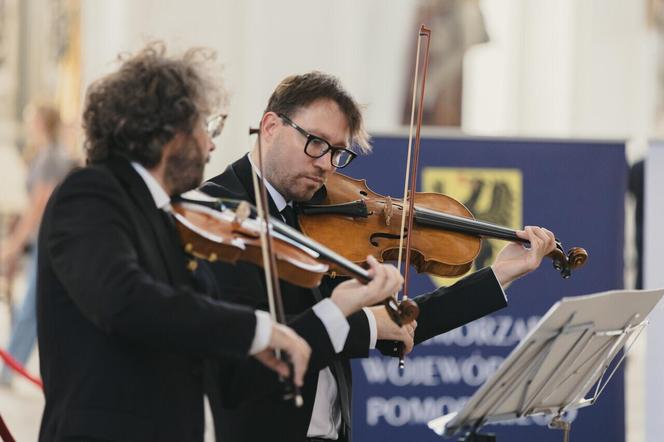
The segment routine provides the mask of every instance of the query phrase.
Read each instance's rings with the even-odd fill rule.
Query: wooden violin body
[[[337,251],[351,261],[361,264],[369,253],[381,261],[396,261],[399,250],[399,232],[403,210],[407,210],[402,201],[378,194],[369,189],[365,181],[334,173],[326,185],[327,195],[322,205],[300,205],[299,223],[303,232],[317,241]],[[417,192],[414,197],[414,219],[413,232],[405,232],[411,239],[411,263],[417,271],[445,277],[462,275],[469,270],[480,249],[482,236],[521,242],[528,242],[516,236],[515,232],[507,228],[475,220],[472,214],[463,204],[448,196],[434,193]],[[581,248],[573,248],[566,254],[559,242],[556,249],[549,255],[553,260],[554,267],[560,271],[563,277],[569,277],[572,270],[583,265],[587,258],[587,252]]]
[[[213,262],[218,260],[231,263],[241,260],[262,266],[260,235],[260,223],[249,217],[250,210],[248,205],[233,212],[230,208],[219,211],[191,202],[174,202],[173,206],[177,229],[186,252],[195,257]],[[317,287],[329,269],[328,265],[317,260],[318,254],[307,247],[289,240],[274,232],[274,244],[278,270],[281,278],[292,284],[309,288]]]
[[[354,262],[363,262],[369,253],[381,261],[394,261],[398,258],[400,224],[404,208],[401,200],[397,200],[377,194],[368,188],[365,180],[358,180],[339,174],[333,174],[327,185],[327,198],[324,204],[332,207],[349,203],[353,203],[346,206],[347,212],[327,213],[324,220],[315,214],[322,214],[310,206],[302,208],[302,214],[299,218],[302,232],[333,249],[340,236],[344,238],[343,251],[338,249],[342,255]],[[465,234],[434,228],[424,227],[411,237],[412,263],[419,272],[425,272],[440,276],[453,276],[465,273],[469,270],[480,249],[480,238],[468,238]],[[415,197],[415,205],[429,207],[439,211],[472,218],[470,211],[455,200],[444,195],[429,193],[417,193]],[[435,244],[444,244],[444,247],[431,247]]]

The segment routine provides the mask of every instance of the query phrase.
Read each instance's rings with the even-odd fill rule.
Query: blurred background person
[[[3,248],[0,252],[0,268],[9,272],[16,269],[26,250],[28,251],[27,264],[25,271],[26,288],[23,300],[16,314],[9,341],[6,348],[8,353],[23,366],[28,360],[36,343],[36,268],[37,258],[36,238],[45,206],[53,190],[75,164],[73,160],[59,141],[61,123],[59,111],[53,106],[45,103],[34,103],[27,106],[24,112],[24,118],[26,141],[25,157],[29,164],[27,180],[28,203],[11,232],[4,240]],[[0,374],[0,384],[10,385],[13,377],[12,369],[4,365]]]

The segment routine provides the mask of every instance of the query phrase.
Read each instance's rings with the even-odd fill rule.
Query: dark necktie
[[[161,209],[159,210],[161,214],[161,215],[165,222],[168,228],[172,230],[176,230],[176,226],[175,219],[173,215],[169,210],[165,209]]]
[[[286,223],[297,230],[300,230],[298,224],[296,211],[292,205],[286,205],[286,207],[280,212]]]

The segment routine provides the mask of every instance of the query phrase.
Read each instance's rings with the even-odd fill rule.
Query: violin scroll
[[[561,273],[561,275],[565,280],[571,276],[571,271],[584,265],[588,258],[588,254],[586,250],[580,247],[573,247],[565,254],[564,250],[559,242],[557,242],[557,248],[548,255],[552,260],[554,268]]]
[[[406,299],[399,302],[393,298],[389,298],[385,303],[385,307],[390,317],[399,327],[410,323],[416,320],[419,315],[419,307],[415,302],[410,299]]]

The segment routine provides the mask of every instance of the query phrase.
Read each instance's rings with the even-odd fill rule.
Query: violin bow
[[[250,129],[249,134],[257,134],[258,167],[260,175],[260,180],[255,170],[252,166],[252,177],[256,201],[257,217],[261,222],[262,227],[260,231],[262,255],[270,313],[274,321],[286,325],[286,320],[280,288],[276,259],[272,234],[272,225],[270,220],[266,186],[263,165],[263,156],[261,140],[262,120],[257,131]],[[283,399],[292,399],[296,407],[303,407],[303,398],[299,388],[295,383],[294,368],[289,355],[276,350],[277,357],[285,361],[289,368],[290,375],[286,381],[286,392]]]
[[[408,210],[402,210],[402,216],[399,243],[399,251],[397,268],[401,272],[401,265],[403,261],[404,237],[406,237],[404,273],[404,283],[402,293],[401,303],[408,301],[408,288],[409,284],[411,251],[411,235],[405,235],[405,231],[412,232],[414,217],[414,196],[416,192],[417,178],[420,148],[420,136],[424,110],[423,101],[429,62],[429,53],[431,30],[422,23],[418,34],[413,87],[411,113],[405,178],[404,183],[404,201],[408,200]],[[421,82],[418,78],[422,41],[426,37],[426,45]],[[413,150],[413,131],[418,88],[420,83],[420,90],[415,140]],[[404,344],[400,342],[399,349],[399,368],[403,370],[405,366]]]

